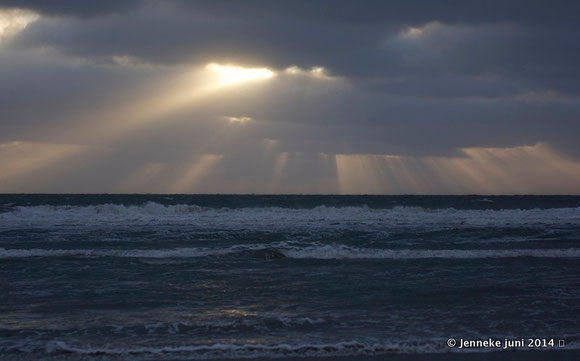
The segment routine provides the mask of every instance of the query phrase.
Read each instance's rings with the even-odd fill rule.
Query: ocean
[[[172,360],[323,357],[327,356],[454,355],[467,352],[504,353],[572,352],[577,356],[580,349],[580,196],[437,196],[224,195],[0,195],[0,360]],[[462,341],[524,339],[525,347],[459,347]]]

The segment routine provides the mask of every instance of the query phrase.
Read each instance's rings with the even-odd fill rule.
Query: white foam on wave
[[[262,249],[264,245],[240,245],[220,249],[216,249],[199,247],[179,248],[165,249],[134,249],[118,250],[96,249],[41,249],[37,248],[33,249],[8,249],[0,248],[0,258],[15,258],[38,257],[62,257],[66,256],[73,257],[110,257],[133,258],[198,258],[212,256],[220,256],[245,251]]]
[[[160,356],[165,355],[172,357],[184,356],[188,359],[200,359],[223,358],[233,359],[244,358],[275,357],[275,358],[293,356],[301,357],[310,356],[331,356],[380,355],[390,353],[437,353],[446,351],[443,340],[433,341],[429,340],[425,342],[393,342],[388,344],[348,341],[333,343],[271,344],[232,344],[218,343],[207,345],[188,345],[176,346],[119,348],[109,347],[82,347],[70,345],[62,341],[53,341],[47,344],[44,351],[49,354],[69,353],[87,355],[134,356],[151,354]]]
[[[38,328],[39,322],[35,323],[35,328],[17,322],[0,325],[0,332],[7,336],[14,335],[18,337],[35,336],[55,337],[84,336],[104,336],[111,333],[119,337],[128,336],[135,336],[145,333],[149,335],[162,335],[181,334],[193,337],[201,334],[239,332],[268,332],[274,330],[298,330],[303,329],[312,330],[315,326],[325,330],[336,322],[330,318],[280,316],[280,315],[267,315],[261,316],[249,316],[249,315],[225,317],[217,319],[205,319],[183,320],[171,322],[159,322],[140,324],[117,324],[93,327],[86,327],[85,320],[77,322],[83,326],[79,328],[55,327],[54,320],[44,321],[46,326]]]
[[[428,339],[424,340],[394,341],[380,343],[371,343],[355,341],[347,341],[332,343],[322,343],[240,344],[217,343],[206,345],[189,345],[149,347],[145,346],[131,347],[107,347],[75,346],[62,341],[52,341],[46,344],[43,350],[26,350],[26,352],[35,351],[53,355],[64,353],[83,355],[115,356],[124,357],[152,356],[159,357],[167,356],[172,359],[211,359],[215,358],[236,359],[248,359],[268,357],[276,358],[289,357],[317,357],[340,356],[362,356],[383,355],[395,353],[406,354],[421,354],[459,352],[463,353],[480,352],[505,352],[505,350],[496,348],[461,350],[448,348],[444,339]],[[567,350],[579,350],[577,343],[565,345]]]
[[[166,359],[175,360],[234,359],[302,357],[359,356],[376,356],[396,353],[403,354],[417,354],[491,352],[506,352],[500,348],[489,348],[485,349],[477,348],[466,350],[451,349],[446,344],[446,339],[432,338],[422,340],[416,339],[404,341],[396,340],[384,342],[345,341],[330,343],[316,343],[312,342],[268,344],[246,343],[233,344],[229,343],[221,343],[194,345],[152,346],[116,346],[108,344],[104,346],[84,345],[76,345],[72,343],[58,340],[50,341],[46,343],[27,342],[20,345],[0,346],[0,352],[8,357],[12,354],[24,354],[34,356],[48,355],[52,358],[60,355],[97,356],[101,358],[131,360],[149,360],[153,357],[160,360]],[[577,342],[566,343],[566,350],[579,350]],[[551,349],[542,349],[546,351]]]
[[[120,257],[147,258],[194,258],[227,253],[228,252],[210,251],[200,248],[183,248],[152,250],[109,250],[87,249],[10,249],[0,248],[0,258],[16,258],[39,257]]]
[[[307,227],[311,229],[318,227],[342,228],[395,227],[419,226],[426,227],[506,227],[526,225],[580,225],[580,208],[477,210],[464,210],[451,208],[437,209],[429,209],[418,207],[397,207],[386,209],[376,209],[363,206],[351,207],[331,207],[321,206],[309,209],[303,208],[297,209],[274,207],[236,208],[205,208],[194,205],[164,205],[152,202],[139,206],[127,206],[115,204],[107,204],[87,206],[40,206],[16,207],[13,211],[0,213],[0,227],[11,228],[38,226],[102,226],[178,224],[207,227],[234,228],[240,227],[259,228],[268,228]]]
[[[197,258],[223,256],[248,251],[257,251],[265,249],[275,249],[284,254],[287,258],[304,259],[425,259],[432,258],[455,259],[506,258],[526,257],[545,258],[580,258],[580,249],[573,248],[565,249],[391,249],[359,248],[336,244],[297,247],[275,248],[270,245],[241,245],[219,249],[205,248],[188,248],[133,250],[79,249],[10,249],[0,248],[0,258],[56,257],[110,257],[133,258]],[[279,242],[276,246],[280,246]]]

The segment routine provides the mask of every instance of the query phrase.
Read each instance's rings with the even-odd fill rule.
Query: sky
[[[292,193],[359,194],[580,194],[580,1],[537,0],[465,1],[227,0],[190,1],[180,0],[112,0],[90,1],[58,0],[0,0],[0,192],[101,193]]]

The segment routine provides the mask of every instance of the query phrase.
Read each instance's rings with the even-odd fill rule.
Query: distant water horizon
[[[580,195],[316,195],[56,194],[0,194],[0,276],[7,281],[0,291],[0,354],[10,360],[62,359],[73,360],[169,360],[320,357],[403,355],[456,355],[462,352],[490,352],[500,355],[505,349],[460,350],[448,340],[554,339],[556,343],[531,347],[511,347],[507,350],[580,352],[580,292],[577,275],[580,268]]]

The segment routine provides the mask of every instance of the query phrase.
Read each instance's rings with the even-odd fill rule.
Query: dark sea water
[[[447,346],[447,340],[546,338],[565,341],[565,350],[580,349],[580,196],[312,196],[120,195],[0,195],[0,359],[27,360],[62,358],[69,360],[168,360],[218,358],[317,356],[462,352]]]

